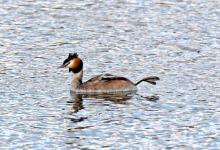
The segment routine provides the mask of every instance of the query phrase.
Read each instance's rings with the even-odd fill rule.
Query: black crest
[[[76,53],[69,53],[69,54],[68,58],[64,60],[63,65],[67,63],[74,58],[77,58],[78,56],[78,54]]]

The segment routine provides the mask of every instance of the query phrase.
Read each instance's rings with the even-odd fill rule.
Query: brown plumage
[[[110,74],[106,74],[102,75],[99,75],[81,84],[80,89],[84,89],[88,91],[106,91],[106,92],[110,90],[113,92],[120,91],[131,91],[129,90],[135,91],[137,90],[135,84],[131,81],[126,78],[112,75]]]

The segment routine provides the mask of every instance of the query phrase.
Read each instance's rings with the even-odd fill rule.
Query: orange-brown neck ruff
[[[74,58],[73,61],[70,66],[69,71],[69,72],[72,71],[73,73],[77,73],[81,71],[83,68],[83,64],[82,60],[78,57],[76,58]]]

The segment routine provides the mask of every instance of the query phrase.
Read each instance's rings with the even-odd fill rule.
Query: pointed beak
[[[63,68],[67,67],[65,66],[67,65],[63,64],[62,65],[58,67],[58,69]]]
[[[57,68],[64,68],[70,64],[70,62],[66,62],[68,63],[63,64]]]

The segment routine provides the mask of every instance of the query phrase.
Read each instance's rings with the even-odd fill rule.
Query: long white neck
[[[73,90],[78,88],[82,83],[83,73],[83,68],[80,72],[76,73],[73,74],[72,86]]]

